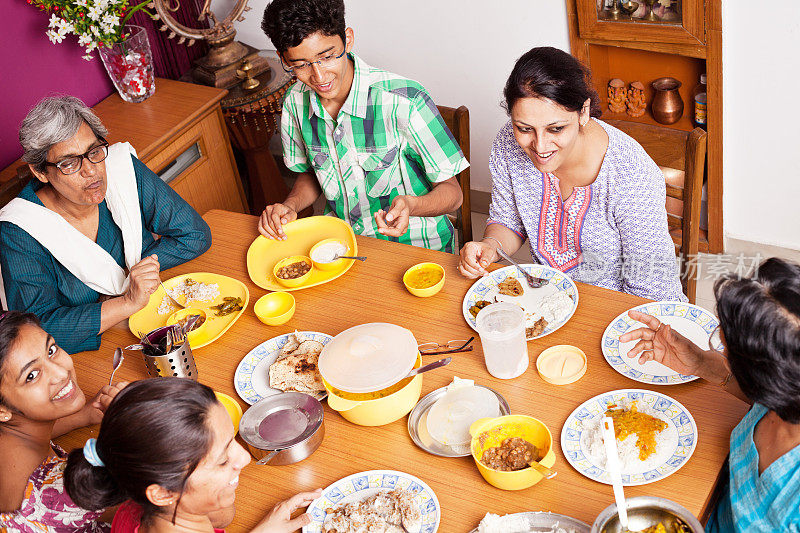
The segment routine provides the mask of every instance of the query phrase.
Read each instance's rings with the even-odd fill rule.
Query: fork
[[[514,265],[525,277],[528,284],[531,288],[539,288],[550,282],[547,278],[538,278],[533,276],[529,273],[521,266],[516,262],[506,253],[500,248],[496,248],[499,255]]]

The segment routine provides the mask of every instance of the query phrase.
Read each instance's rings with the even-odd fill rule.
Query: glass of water
[[[483,349],[486,367],[490,374],[501,379],[510,379],[522,375],[528,367],[529,360],[525,335],[525,315],[522,308],[512,303],[502,302],[488,305],[479,312],[476,318],[477,328]]]

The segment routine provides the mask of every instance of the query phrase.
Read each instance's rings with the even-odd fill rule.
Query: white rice
[[[185,306],[190,306],[195,302],[210,302],[216,299],[220,296],[219,285],[215,283],[208,284],[195,281],[193,284],[186,285],[187,278],[168,291],[171,297],[179,301],[181,297],[186,297]],[[158,314],[162,315],[174,313],[178,308],[165,296],[162,300],[157,310]]]
[[[487,513],[480,523],[477,529],[478,533],[527,533],[532,531],[530,522],[525,515],[509,515],[501,516],[491,513]],[[550,527],[550,533],[577,533],[572,529],[565,529],[556,524]],[[547,532],[547,530],[537,527],[534,531],[541,532]]]
[[[655,435],[656,445],[656,452],[643,461],[639,459],[639,449],[636,445],[637,435],[633,434],[627,436],[625,440],[621,441],[617,438],[617,446],[622,474],[626,475],[643,473],[654,469],[666,463],[678,446],[678,432],[671,420],[659,411],[653,409],[643,401],[637,401],[636,405],[639,412],[653,416],[665,422],[667,427]],[[600,468],[606,469],[606,451],[603,439],[602,420],[605,414],[601,414],[591,419],[584,420],[582,424],[581,447],[587,458]],[[622,402],[618,407],[630,408],[632,402]]]
[[[559,290],[554,284],[548,284],[536,289],[529,287],[524,280],[520,280],[524,293],[519,296],[501,295],[496,287],[492,289],[486,294],[485,299],[491,302],[507,302],[517,304],[525,310],[526,327],[532,327],[540,318],[544,318],[549,326],[559,324],[565,320],[574,307],[574,300],[565,292]]]

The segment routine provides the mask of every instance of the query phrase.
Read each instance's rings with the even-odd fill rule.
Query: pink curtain
[[[193,66],[194,60],[205,55],[207,51],[206,41],[198,41],[190,47],[187,40],[182,44],[178,44],[179,35],[172,39],[166,38],[170,33],[169,29],[163,32],[159,30],[163,23],[159,20],[153,20],[148,16],[140,11],[132,17],[132,23],[144,27],[147,32],[153,56],[155,75],[161,78],[178,79]],[[197,28],[208,27],[206,19],[201,22],[197,20],[202,0],[180,0],[180,8],[173,14],[173,18],[178,22],[186,26]]]

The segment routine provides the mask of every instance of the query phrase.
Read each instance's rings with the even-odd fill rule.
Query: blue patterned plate
[[[283,392],[269,387],[269,368],[276,360],[280,350],[286,343],[289,337],[293,332],[275,337],[264,342],[251,350],[240,362],[235,372],[234,384],[237,394],[246,402],[251,405],[268,396]],[[317,332],[304,331],[296,333],[303,334],[308,338],[325,344],[331,340],[332,336]]]
[[[424,482],[415,476],[398,471],[384,470],[372,470],[351,475],[333,483],[323,490],[322,496],[311,503],[306,511],[312,518],[311,523],[303,527],[302,533],[321,533],[323,524],[326,514],[326,509],[338,507],[343,504],[362,500],[379,492],[390,491],[396,488],[405,489],[415,495],[415,499],[418,504],[422,519],[421,529],[408,533],[435,533],[438,529],[441,516],[439,501],[430,487]]]
[[[688,462],[696,447],[698,438],[697,426],[691,414],[683,405],[666,395],[652,391],[637,389],[624,389],[601,394],[585,402],[570,414],[561,431],[561,447],[566,459],[578,472],[591,479],[606,484],[611,484],[609,473],[594,462],[583,443],[584,421],[589,421],[604,413],[610,404],[617,404],[624,400],[631,401],[636,400],[641,404],[645,404],[664,415],[672,427],[663,431],[677,430],[677,442],[670,454],[666,454],[663,463],[647,471],[622,475],[623,486],[642,485],[658,481],[674,473]]]
[[[638,358],[628,358],[627,353],[635,346],[636,342],[621,343],[618,338],[628,331],[644,327],[642,323],[632,320],[626,311],[614,319],[605,330],[602,340],[602,352],[607,362],[619,373],[636,381],[654,385],[668,385],[679,384],[699,379],[695,376],[683,375],[655,361],[649,361],[643,365],[638,362]],[[698,306],[680,302],[654,302],[634,307],[633,309],[656,317],[663,323],[668,324],[677,332],[686,337],[704,350],[708,350],[710,335],[719,324],[717,318],[709,311]],[[719,342],[714,348],[721,351],[723,345]]]
[[[477,302],[485,299],[487,293],[508,277],[515,277],[528,290],[527,282],[524,277],[515,266],[507,266],[496,270],[484,277],[478,279],[467,292],[462,303],[462,312],[465,319],[472,329],[476,329],[476,319],[468,310]],[[548,279],[550,284],[554,284],[559,290],[569,295],[573,301],[573,308],[564,320],[556,323],[548,324],[541,334],[526,340],[531,340],[545,336],[559,329],[571,318],[578,306],[578,289],[573,280],[558,270],[538,264],[522,264],[521,266],[529,273],[536,277]]]

